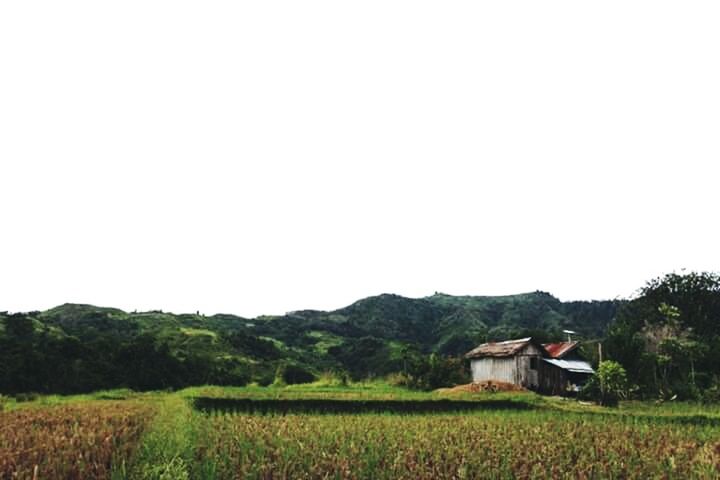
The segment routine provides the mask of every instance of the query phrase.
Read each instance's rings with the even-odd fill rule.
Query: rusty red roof
[[[502,342],[491,342],[482,344],[469,352],[465,356],[465,358],[498,357],[502,357],[513,356],[525,347],[529,343],[532,341],[531,337],[521,339],[504,341]]]
[[[568,353],[574,350],[580,343],[576,341],[574,342],[562,342],[543,344],[543,346],[548,353],[551,358],[558,359],[564,357]]]

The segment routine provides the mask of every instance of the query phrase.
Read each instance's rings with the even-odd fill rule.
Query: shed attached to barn
[[[541,370],[541,390],[554,394],[564,394],[568,392],[577,392],[595,372],[591,366],[578,352],[579,342],[559,342],[542,345],[550,357],[543,359]]]
[[[589,363],[580,357],[578,350],[579,342],[564,342],[541,345],[530,337],[522,339],[485,343],[468,352],[465,356],[470,360],[473,382],[508,382],[528,389],[555,394],[566,394],[576,391],[594,372]]]

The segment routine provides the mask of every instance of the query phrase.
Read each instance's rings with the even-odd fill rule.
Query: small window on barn
[[[530,360],[530,369],[535,370],[537,370],[538,366],[538,358],[536,357],[531,357]]]

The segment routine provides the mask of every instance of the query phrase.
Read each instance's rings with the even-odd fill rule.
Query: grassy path
[[[206,463],[196,461],[195,450],[206,426],[199,413],[193,411],[187,400],[176,394],[169,394],[160,399],[159,410],[149,430],[144,437],[135,457],[127,469],[119,468],[112,480],[128,478],[132,480],[180,480],[214,478],[212,466]]]

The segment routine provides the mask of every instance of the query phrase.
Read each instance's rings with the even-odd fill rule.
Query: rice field
[[[720,479],[720,416],[718,410],[695,406],[665,408],[640,403],[614,410],[583,406],[573,402],[552,402],[539,397],[483,395],[454,404],[446,398],[379,390],[376,399],[369,393],[307,391],[266,389],[262,391],[212,388],[135,398],[124,401],[96,401],[48,407],[26,408],[0,413],[0,480],[19,479],[316,479],[682,479]],[[478,408],[467,407],[474,400]]]
[[[720,438],[716,427],[658,424],[652,422],[621,419],[594,418],[575,414],[505,411],[493,411],[488,413],[412,415],[264,415],[221,413],[208,415],[205,421],[209,424],[201,453],[203,461],[216,466],[216,479],[272,478],[431,479],[496,478],[579,479],[612,478],[720,478]]]
[[[118,468],[129,459],[140,439],[152,415],[152,410],[149,405],[133,402],[106,402],[38,408],[27,408],[0,413],[0,480],[17,479],[109,479],[114,468]]]

